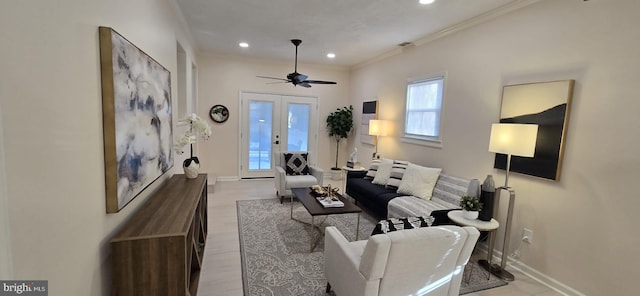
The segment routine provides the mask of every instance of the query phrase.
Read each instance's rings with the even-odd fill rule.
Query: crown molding
[[[497,8],[474,17],[441,30],[423,37],[412,42],[416,47],[424,45],[439,39],[450,35],[476,26],[482,23],[489,21],[498,17],[523,8],[540,1],[541,0],[517,0],[501,6]],[[376,63],[404,52],[403,48],[396,48],[396,49],[389,51],[361,63],[354,65],[351,69],[358,69],[371,64]]]
[[[413,43],[417,46],[419,46],[458,32],[474,27],[480,24],[494,19],[498,17],[523,8],[540,1],[541,0],[519,0],[506,4],[495,9],[479,15],[429,35],[417,40]]]

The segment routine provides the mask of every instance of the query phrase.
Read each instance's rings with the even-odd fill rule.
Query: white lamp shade
[[[386,136],[387,134],[385,121],[383,120],[370,120],[369,123],[369,130],[368,134],[370,135],[377,136]]]
[[[514,156],[533,157],[535,153],[535,149],[537,138],[538,125],[534,124],[492,124],[489,147],[489,151],[491,152],[514,155]]]

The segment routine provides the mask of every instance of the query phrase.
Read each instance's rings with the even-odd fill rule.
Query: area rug
[[[280,204],[278,199],[237,201],[238,221],[241,254],[244,295],[258,296],[267,295],[325,295],[326,280],[324,277],[323,238],[320,238],[313,252],[309,253],[310,243],[310,226],[290,219],[290,203]],[[494,277],[487,281],[487,272],[475,263],[470,262],[465,270],[460,295],[506,285],[506,282]],[[336,226],[349,241],[355,240],[356,214],[330,215],[321,226]],[[359,240],[367,239],[374,228],[376,220],[363,212],[360,221]],[[305,221],[310,221],[311,217],[300,203],[294,201],[293,217]]]

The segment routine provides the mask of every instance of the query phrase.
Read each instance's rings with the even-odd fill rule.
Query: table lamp
[[[375,146],[375,151],[373,155],[374,159],[378,158],[378,152],[377,148],[378,144],[378,136],[386,136],[387,134],[386,128],[386,124],[384,120],[369,120],[369,129],[368,134],[376,137]]]
[[[492,273],[502,279],[508,281],[514,281],[514,275],[505,270],[509,248],[509,243],[515,196],[515,191],[508,185],[511,157],[512,155],[526,157],[533,157],[535,153],[535,148],[537,139],[538,125],[534,124],[513,124],[501,123],[499,124],[492,124],[489,147],[489,151],[497,153],[506,154],[507,158],[505,178],[505,185],[496,189],[501,190],[507,190],[510,194],[507,217],[503,244],[501,264],[492,266],[485,260],[480,260],[479,264]]]

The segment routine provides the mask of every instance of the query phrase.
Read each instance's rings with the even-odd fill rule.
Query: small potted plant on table
[[[462,210],[463,217],[470,220],[474,220],[478,218],[479,212],[482,208],[483,204],[480,202],[478,197],[472,196],[462,196],[460,203]]]

